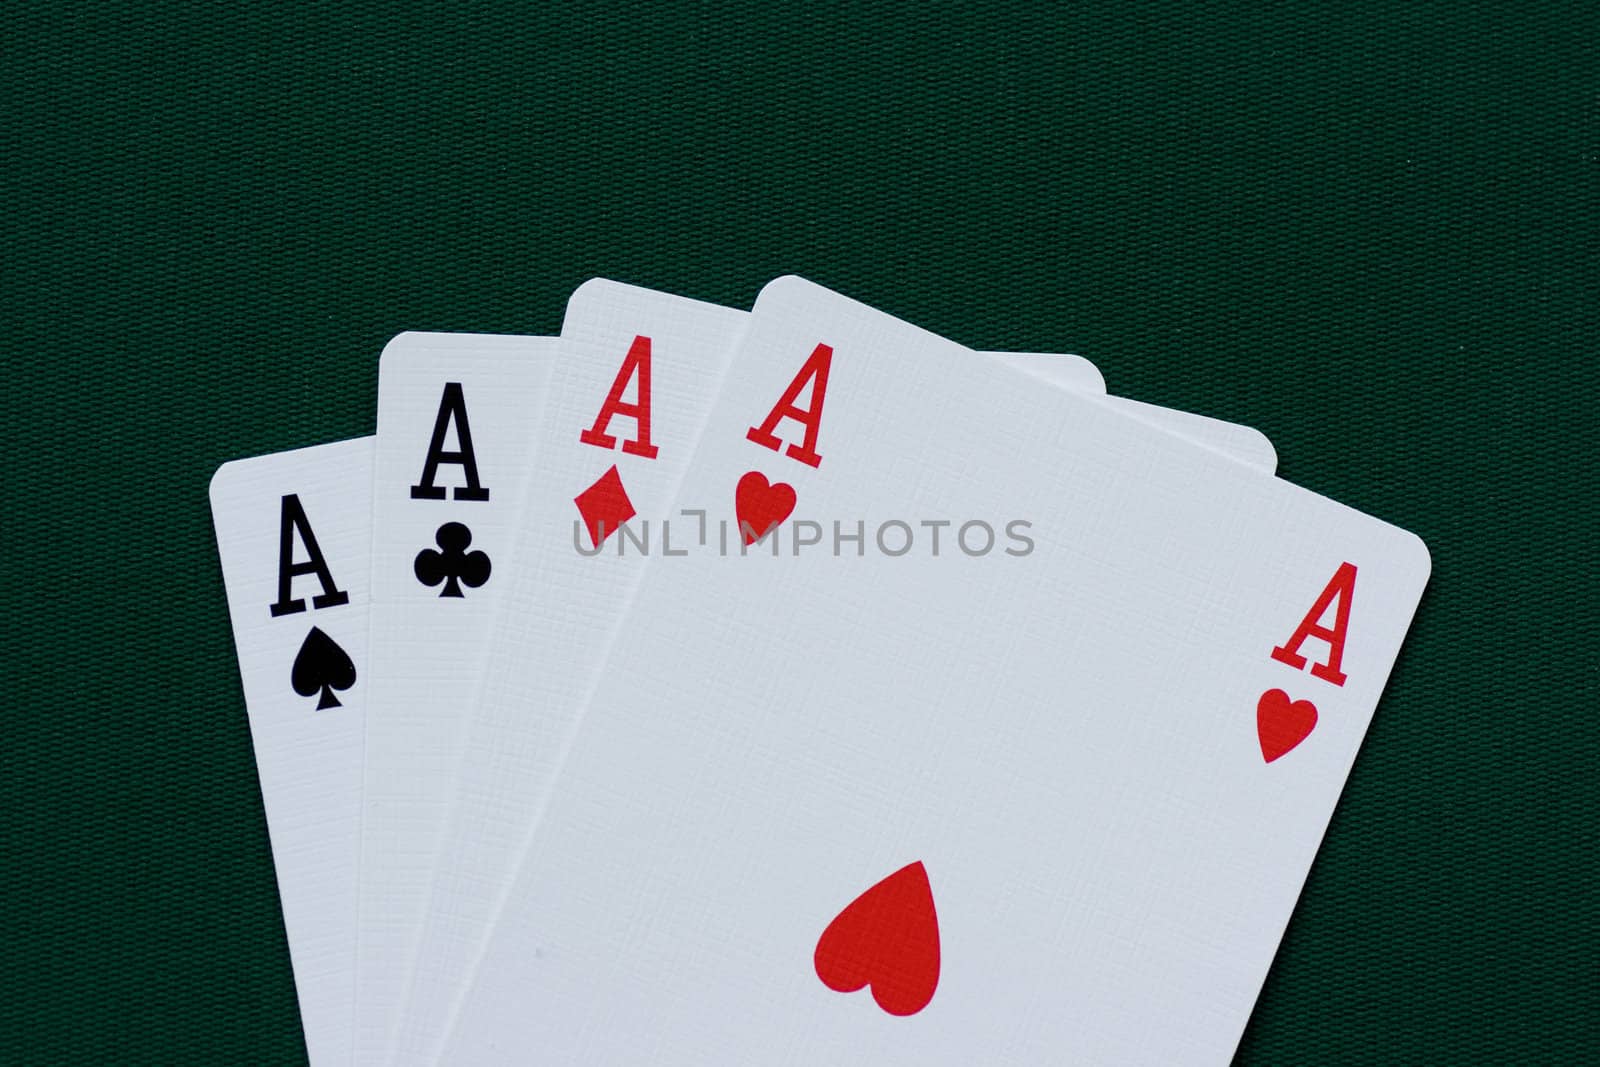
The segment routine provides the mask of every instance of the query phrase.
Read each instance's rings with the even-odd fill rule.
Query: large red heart
[[[931,889],[922,862],[915,862],[893,873],[862,893],[830,922],[817,943],[813,959],[817,975],[830,990],[849,993],[870,985],[875,1002],[892,1016],[910,1016],[929,1004],[937,987],[940,970],[939,930]]]
[[[770,483],[761,472],[751,471],[741,477],[736,490],[736,515],[746,545],[759,540],[790,515],[796,504],[796,495],[793,487],[785,483]]]
[[[1258,738],[1265,762],[1272,762],[1296,747],[1311,733],[1318,719],[1317,707],[1309,700],[1292,701],[1283,689],[1270,689],[1262,694],[1258,701],[1257,714]]]

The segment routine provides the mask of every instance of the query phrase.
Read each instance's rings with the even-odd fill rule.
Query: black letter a
[[[278,599],[270,608],[270,614],[276,617],[305,611],[305,600],[292,598],[292,581],[298,575],[315,574],[324,592],[312,599],[313,606],[318,609],[348,604],[348,594],[337,589],[328,565],[320,549],[297,494],[282,496],[280,518],[280,544],[278,570]],[[310,557],[303,563],[294,563],[294,539],[297,532]]]
[[[466,486],[454,489],[454,500],[489,501],[489,491],[480,484],[461,383],[450,382],[445,384],[423,471],[418,483],[410,488],[410,498],[415,499],[444,500],[446,495],[445,488],[433,484],[441,464],[457,464],[462,465]],[[459,451],[446,451],[444,445],[452,418],[456,422]]]

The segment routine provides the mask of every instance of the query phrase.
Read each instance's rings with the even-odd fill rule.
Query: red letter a
[[[593,426],[580,434],[580,442],[607,449],[616,448],[617,440],[606,432],[611,419],[618,414],[634,418],[637,425],[637,439],[623,442],[622,449],[625,453],[651,459],[657,457],[658,449],[650,441],[651,413],[651,342],[649,337],[636,335]],[[636,402],[629,403],[621,399],[628,382],[637,374]]]
[[[751,441],[775,451],[779,450],[782,443],[774,432],[779,422],[786,417],[801,422],[806,431],[801,446],[789,445],[786,455],[814,468],[819,467],[821,458],[816,451],[828,377],[833,351],[830,345],[818,344],[813,352],[759,428],[751,427],[746,436]],[[800,393],[812,380],[810,410],[798,408],[796,402]]]
[[[1351,562],[1343,562],[1289,640],[1282,646],[1274,648],[1270,654],[1273,658],[1298,670],[1304,669],[1307,660],[1298,653],[1307,637],[1315,637],[1329,643],[1327,662],[1311,666],[1311,675],[1341,687],[1348,677],[1340,669],[1346,638],[1357,568]],[[1330,629],[1319,624],[1330,604],[1337,601],[1334,626]]]

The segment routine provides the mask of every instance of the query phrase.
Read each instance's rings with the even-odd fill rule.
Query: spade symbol
[[[306,698],[320,693],[317,711],[342,706],[333,691],[346,691],[356,682],[356,670],[348,654],[331,638],[319,628],[313,626],[307,634],[294,660],[291,675],[291,683],[295,692]]]
[[[447,522],[437,529],[435,539],[439,550],[425,549],[418,553],[414,561],[414,571],[420,582],[429,587],[443,584],[440,597],[463,597],[462,584],[475,589],[487,582],[491,572],[490,556],[480,550],[467,551],[473,538],[470,529],[460,522]]]

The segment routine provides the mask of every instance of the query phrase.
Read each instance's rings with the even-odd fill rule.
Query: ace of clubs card
[[[490,634],[495,602],[513,569],[512,554],[520,497],[556,344],[552,338],[409,332],[391,339],[380,358],[377,438],[370,504],[373,513],[371,631],[358,896],[355,1062],[387,1062],[453,797],[465,726]]]

